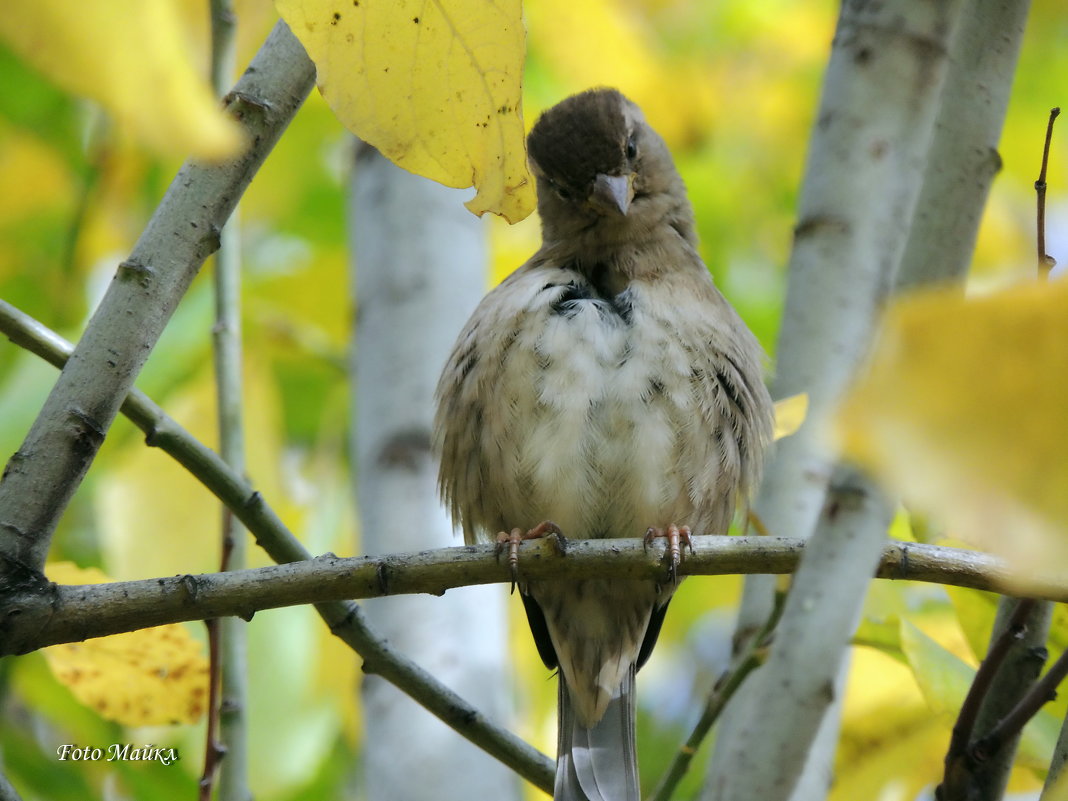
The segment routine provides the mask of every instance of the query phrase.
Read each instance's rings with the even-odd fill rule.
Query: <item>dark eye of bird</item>
[[[560,198],[566,201],[571,199],[572,197],[571,193],[554,181],[550,181],[550,186]]]
[[[628,138],[626,144],[626,157],[630,160],[636,159],[637,154],[637,146],[635,134],[631,134]]]

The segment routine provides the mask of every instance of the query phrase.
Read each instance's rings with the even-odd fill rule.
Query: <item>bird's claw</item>
[[[654,539],[663,538],[667,541],[667,555],[669,576],[673,584],[678,584],[678,567],[681,562],[683,549],[688,547],[692,555],[693,551],[692,530],[687,526],[679,527],[672,523],[665,529],[654,527],[648,528],[643,538],[643,548],[647,549]]]
[[[521,528],[514,528],[509,532],[502,531],[497,535],[496,546],[496,552],[498,559],[507,543],[509,569],[511,577],[511,585],[510,592],[514,593],[518,580],[519,547],[521,542],[525,540],[542,538],[548,535],[555,535],[554,539],[556,543],[557,550],[562,553],[566,541],[560,528],[554,523],[550,521],[544,521],[535,527],[524,532]]]

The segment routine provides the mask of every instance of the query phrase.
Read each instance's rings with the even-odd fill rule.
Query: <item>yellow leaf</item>
[[[56,679],[68,687],[80,702],[97,711],[102,717],[127,725],[154,725],[197,722],[204,712],[208,699],[208,665],[200,645],[182,625],[172,624],[75,643],[60,644],[42,650]],[[46,573],[51,580],[67,584],[94,584],[109,581],[106,575],[95,569],[80,569],[70,563],[54,563],[47,566]]]
[[[869,368],[845,400],[836,427],[846,455],[866,465],[910,499],[943,519],[955,535],[1002,554],[1032,581],[1064,581],[1064,571],[1050,572],[1068,558],[1068,413],[1068,281],[1028,284],[981,298],[965,299],[953,290],[935,290],[900,300],[887,314],[884,331]]]
[[[219,160],[235,155],[242,143],[240,129],[221,112],[205,80],[198,76],[189,58],[178,16],[171,0],[98,0],[85,4],[72,4],[63,0],[9,0],[0,16],[0,35],[17,54],[68,91],[99,101],[149,146],[165,154]]]
[[[799,393],[775,402],[774,408],[775,414],[774,432],[773,437],[777,440],[791,435],[798,430],[806,418],[808,407],[808,393]]]
[[[492,211],[515,223],[529,215],[534,205],[534,187],[526,165],[521,100],[521,78],[525,47],[520,0],[487,3],[482,0],[396,0],[384,3],[356,0],[276,0],[279,11],[316,64],[320,92],[345,126],[400,166],[451,187],[475,186],[478,194],[465,205],[475,214]]]

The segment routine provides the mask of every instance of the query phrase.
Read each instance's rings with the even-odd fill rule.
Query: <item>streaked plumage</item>
[[[772,407],[762,380],[760,345],[716,288],[696,251],[692,210],[666,147],[633,103],[614,90],[594,90],[569,98],[545,113],[529,134],[528,151],[537,181],[544,242],[537,253],[482,300],[461,334],[439,381],[435,444],[441,458],[442,495],[468,542],[552,519],[570,538],[639,537],[651,526],[688,525],[697,533],[726,533],[739,495],[754,486],[771,429]],[[562,672],[557,799],[638,799],[633,690],[634,672],[651,648],[674,586],[653,581],[589,580],[574,582],[530,582],[520,588],[542,659]]]

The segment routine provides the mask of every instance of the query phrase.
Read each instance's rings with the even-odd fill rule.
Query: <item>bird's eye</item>
[[[636,159],[638,148],[637,150],[636,135],[632,133],[628,138],[626,144],[626,157],[630,160]]]
[[[559,183],[550,180],[549,184],[553,191],[562,199],[566,201],[570,200],[572,196],[570,192],[564,188]]]

